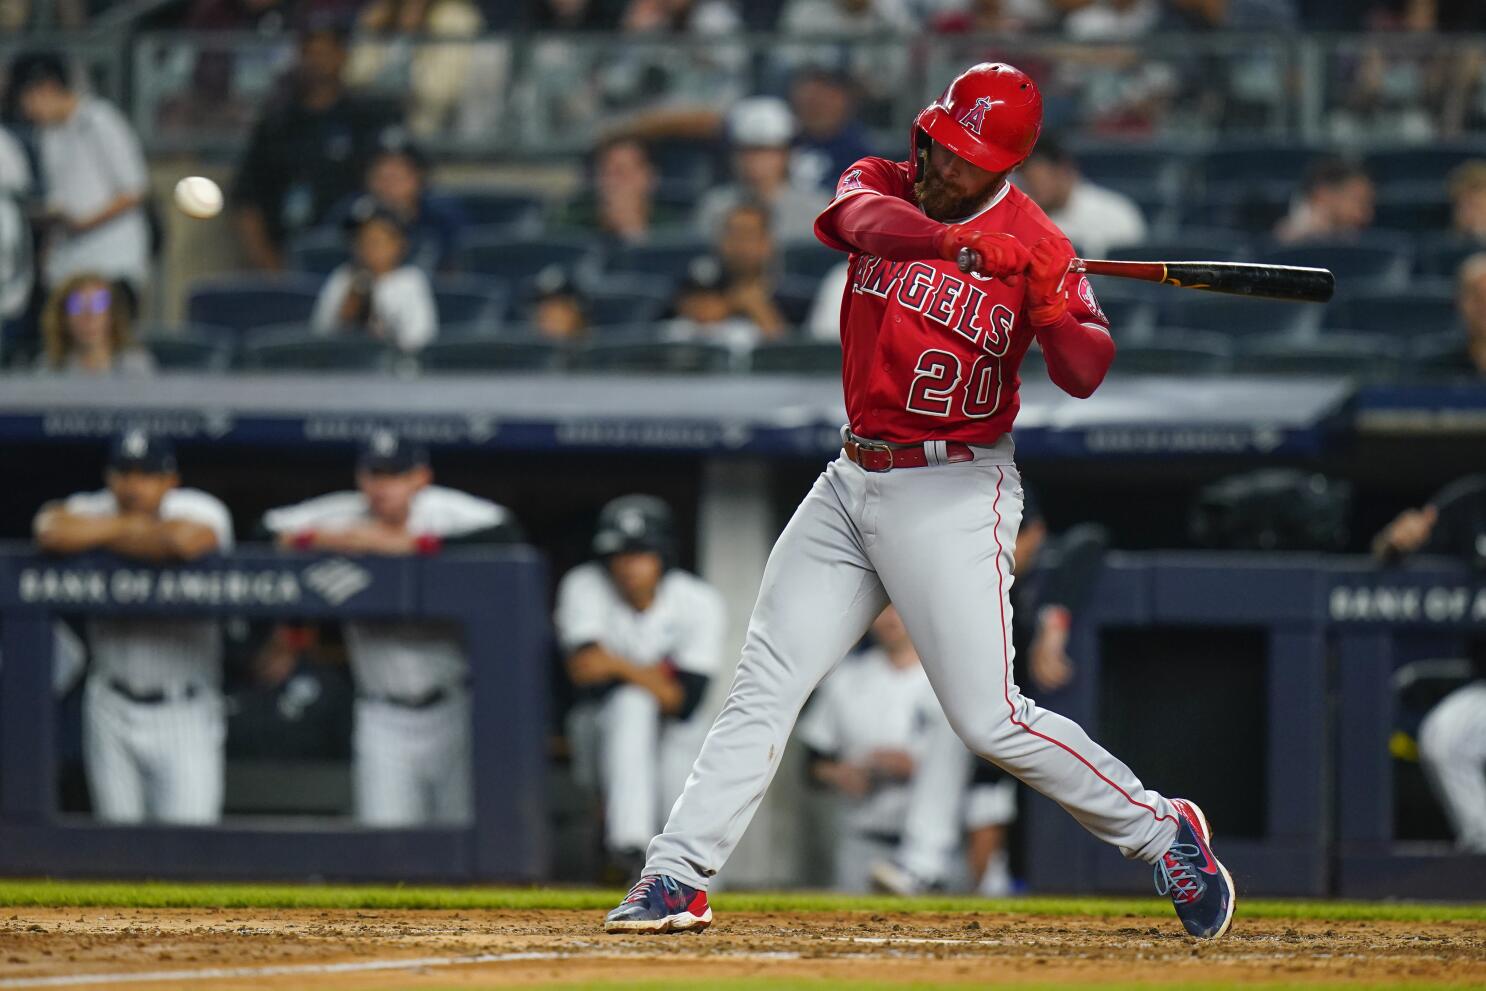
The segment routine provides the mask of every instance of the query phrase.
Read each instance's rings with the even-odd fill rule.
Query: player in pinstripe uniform
[[[214,823],[221,815],[225,722],[221,691],[221,633],[216,621],[145,617],[90,619],[87,631],[92,664],[84,690],[84,759],[95,812],[100,820],[118,823],[156,822],[195,824]],[[180,488],[174,452],[168,442],[131,429],[116,440],[110,450],[104,490],[77,494],[42,508],[33,525],[40,548],[60,555],[104,551],[160,565],[231,550],[233,538],[229,512],[219,500],[203,491]]]
[[[1423,718],[1418,737],[1420,762],[1455,831],[1459,846],[1465,851],[1486,854],[1486,643],[1478,639],[1472,646],[1475,678],[1446,696]],[[1404,511],[1379,533],[1373,543],[1374,555],[1384,564],[1396,563],[1415,553],[1441,554],[1462,559],[1479,569],[1486,568],[1486,473],[1456,480],[1431,498],[1423,507]]]
[[[387,620],[350,622],[343,628],[357,692],[353,736],[354,789],[357,818],[364,824],[383,827],[468,823],[472,813],[468,664],[458,628],[442,622]],[[351,554],[411,555],[436,553],[448,542],[509,541],[521,538],[511,513],[495,503],[433,483],[426,450],[383,430],[372,434],[359,457],[356,474],[357,490],[330,494],[266,513],[263,523],[283,549]]]

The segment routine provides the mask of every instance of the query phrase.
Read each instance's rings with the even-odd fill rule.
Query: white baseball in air
[[[209,219],[221,212],[224,201],[222,190],[212,179],[201,176],[188,176],[180,180],[176,185],[174,191],[174,202],[181,211],[191,217],[198,219]]]

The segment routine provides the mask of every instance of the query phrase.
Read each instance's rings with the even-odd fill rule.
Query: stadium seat
[[[1406,239],[1378,235],[1344,241],[1311,241],[1300,245],[1282,246],[1278,245],[1259,251],[1260,256],[1273,264],[1328,268],[1335,274],[1338,294],[1386,289],[1403,289],[1407,283],[1412,259],[1412,250]]]
[[[480,231],[471,231],[456,254],[458,268],[467,274],[496,277],[511,282],[530,279],[546,268],[556,265],[576,271],[593,266],[596,257],[591,238],[577,236],[515,237]]]
[[[1071,151],[1081,173],[1095,183],[1121,189],[1136,184],[1159,191],[1164,195],[1173,195],[1182,185],[1188,164],[1186,156],[1177,149],[1141,144],[1132,146],[1110,145],[1075,147]]]
[[[1235,371],[1259,375],[1307,375],[1344,376],[1377,381],[1384,381],[1403,377],[1408,367],[1405,350],[1401,344],[1377,336],[1335,333],[1316,340],[1297,341],[1292,338],[1267,338],[1245,342],[1235,356]]]
[[[432,284],[440,325],[480,323],[496,327],[503,321],[507,313],[509,289],[501,280],[469,276],[444,275],[433,278]]]
[[[1453,280],[1462,262],[1473,254],[1486,252],[1486,244],[1464,240],[1451,236],[1445,236],[1422,243],[1417,256],[1415,269],[1419,274]]]
[[[187,298],[187,318],[189,323],[222,328],[236,336],[250,328],[279,324],[306,323],[310,318],[324,279],[309,275],[269,275],[254,273],[242,273],[200,280],[192,285]]]
[[[499,338],[477,338],[431,342],[418,353],[418,362],[422,372],[436,374],[514,370],[535,371],[559,369],[563,363],[563,349],[555,343],[532,338],[521,339]]]
[[[682,374],[723,373],[732,370],[734,363],[732,352],[723,345],[701,342],[667,342],[627,340],[592,344],[575,355],[575,367],[593,371],[632,373]]]
[[[492,233],[499,231],[512,236],[522,235],[531,236],[541,233],[545,203],[541,198],[526,191],[468,187],[441,188],[433,197],[436,201],[447,201],[463,218],[470,227],[483,228]]]
[[[1153,261],[1197,260],[1222,261],[1236,261],[1244,256],[1247,244],[1241,233],[1230,230],[1183,229],[1175,238],[1148,240],[1140,244],[1110,249],[1108,257],[1114,260]]]
[[[1415,377],[1428,381],[1480,381],[1481,373],[1471,365],[1464,337],[1461,333],[1445,333],[1417,342],[1411,349],[1411,365]]]
[[[820,287],[820,279],[806,276],[791,276],[785,275],[774,284],[774,300],[789,324],[794,327],[803,326],[808,319]]]
[[[1486,159],[1486,145],[1477,143],[1456,145],[1438,144],[1409,148],[1400,148],[1372,153],[1366,157],[1366,166],[1374,181],[1381,185],[1401,181],[1431,182],[1443,186],[1450,170],[1469,159]]]
[[[229,334],[219,329],[192,327],[163,328],[163,327],[144,328],[139,334],[140,344],[151,354],[158,369],[169,371],[193,371],[220,372],[229,369],[232,359],[232,348]]]
[[[1138,338],[1147,334],[1154,325],[1157,307],[1154,302],[1126,297],[1107,298],[1102,291],[1098,296],[1101,308],[1107,317],[1112,334],[1118,342]]]
[[[1290,143],[1234,143],[1224,142],[1202,156],[1197,172],[1209,194],[1215,185],[1232,185],[1278,183],[1294,189],[1312,161],[1323,153],[1313,146]]]
[[[605,271],[611,273],[622,273],[658,276],[679,280],[685,276],[689,264],[695,259],[712,253],[711,245],[704,240],[688,236],[672,240],[657,241],[644,245],[620,247],[610,252],[604,264]]]
[[[1453,294],[1446,286],[1430,290],[1413,289],[1397,292],[1358,294],[1334,301],[1326,306],[1323,312],[1322,327],[1327,330],[1342,330],[1412,339],[1443,332],[1455,326],[1459,317]]]
[[[397,350],[387,343],[357,334],[317,335],[302,327],[277,327],[263,330],[241,346],[240,365],[247,370],[271,372],[388,372],[393,370],[399,357]]]
[[[1418,234],[1428,234],[1449,229],[1452,217],[1452,205],[1442,185],[1438,183],[1422,188],[1415,184],[1399,185],[1384,189],[1379,193],[1375,209],[1374,223],[1378,228]]]
[[[804,277],[818,280],[848,258],[845,254],[828,248],[818,242],[800,242],[783,246],[781,254],[781,267],[784,274],[793,277]]]
[[[325,276],[349,258],[349,252],[346,234],[338,229],[331,228],[310,230],[294,238],[287,250],[287,266],[292,271]]]
[[[1302,304],[1198,291],[1173,290],[1161,310],[1159,324],[1219,333],[1231,337],[1298,333],[1317,322],[1321,316],[1319,307]]]
[[[751,353],[750,370],[755,373],[792,373],[841,375],[842,353],[839,343],[831,341],[785,341],[760,344]]]
[[[1297,180],[1293,177],[1275,180],[1254,179],[1210,182],[1202,195],[1195,195],[1184,201],[1180,210],[1180,220],[1184,227],[1202,226],[1231,229],[1252,236],[1268,236],[1280,219],[1284,217],[1297,190]]]
[[[1233,348],[1228,340],[1220,335],[1163,327],[1157,333],[1154,340],[1148,343],[1121,345],[1117,351],[1112,371],[1116,373],[1201,376],[1223,374],[1231,368]]]
[[[713,141],[682,138],[653,140],[647,143],[648,152],[659,174],[662,185],[669,189],[697,193],[713,184],[717,178],[719,146]]]
[[[644,324],[658,320],[671,300],[674,283],[671,279],[627,273],[602,274],[585,280],[581,288],[586,298],[590,324],[599,327],[613,327],[628,324]]]

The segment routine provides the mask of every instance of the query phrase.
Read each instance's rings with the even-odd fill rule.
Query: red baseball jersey
[[[830,247],[850,253],[848,281],[841,308],[844,393],[851,431],[862,437],[910,444],[931,439],[987,444],[1010,431],[1019,408],[1019,365],[1034,336],[1025,312],[1026,279],[1013,288],[1001,281],[960,272],[954,263],[931,257],[910,261],[892,261],[861,252],[838,239],[817,220],[816,236]],[[960,222],[978,229],[1012,234],[1029,247],[1047,237],[1067,239],[1026,194],[1008,183],[978,215]],[[820,216],[826,219],[839,202],[857,195],[887,195],[917,204],[912,181],[912,164],[873,157],[859,160],[840,177],[833,202]],[[1079,322],[1107,331],[1108,324],[1086,277],[1069,275],[1068,313]]]

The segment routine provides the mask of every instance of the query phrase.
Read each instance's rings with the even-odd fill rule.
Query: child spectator
[[[37,365],[41,371],[62,374],[103,375],[117,374],[148,375],[155,371],[152,355],[134,344],[130,327],[130,307],[120,299],[113,284],[97,273],[82,273],[71,277],[56,288],[46,302],[41,319],[44,351]]]
[[[586,299],[569,273],[559,266],[552,266],[539,273],[535,281],[531,312],[531,326],[539,336],[560,343],[572,343],[584,340],[589,334],[589,322]]]
[[[405,352],[415,352],[437,336],[437,312],[429,280],[422,270],[407,262],[408,236],[401,220],[394,213],[371,204],[348,224],[353,233],[353,259],[334,270],[321,291],[311,322],[317,333],[360,332],[392,343]]]

